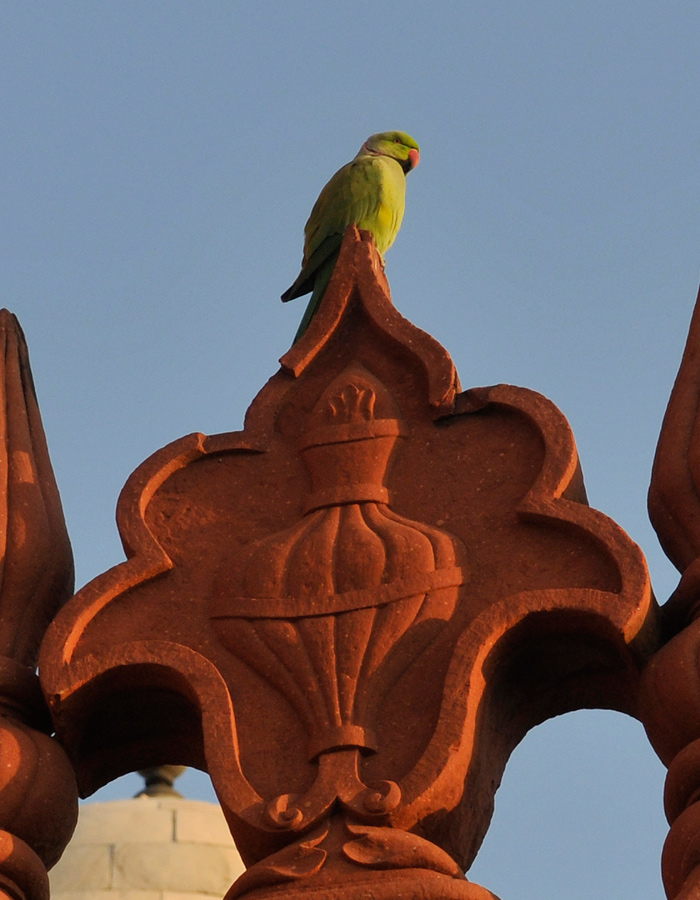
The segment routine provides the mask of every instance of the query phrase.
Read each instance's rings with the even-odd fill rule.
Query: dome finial
[[[135,797],[145,796],[154,797],[173,796],[182,799],[182,795],[174,788],[174,781],[184,773],[186,766],[165,765],[138,770],[138,774],[144,778],[145,786]]]

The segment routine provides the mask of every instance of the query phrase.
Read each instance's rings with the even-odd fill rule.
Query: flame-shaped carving
[[[73,578],[72,556],[33,386],[26,344],[19,324],[12,314],[4,310],[0,312],[0,654],[28,667],[34,665],[38,645],[55,610],[72,594]]]

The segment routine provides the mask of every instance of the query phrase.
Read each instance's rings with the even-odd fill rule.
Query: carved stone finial
[[[640,700],[640,714],[652,744],[663,762],[669,767],[665,790],[665,808],[670,827],[662,858],[662,872],[668,900],[688,900],[700,895],[700,738],[700,346],[700,298],[699,294],[679,371],[670,399],[659,438],[649,494],[649,514],[665,552],[681,573],[679,585],[662,610],[666,643],[652,658],[644,672]]]
[[[191,435],[159,451],[133,474],[119,499],[118,522],[128,559],[83,588],[54,621],[43,648],[40,671],[55,721],[86,793],[123,772],[172,757],[208,770],[248,871],[232,887],[227,900],[254,892],[257,900],[358,900],[368,897],[397,900],[409,891],[428,900],[488,900],[493,894],[463,878],[489,825],[494,793],[509,754],[528,729],[552,715],[591,704],[634,711],[638,672],[654,639],[654,604],[643,557],[634,543],[609,519],[588,507],[571,431],[556,407],[534,392],[503,385],[461,393],[452,361],[438,342],[403,319],[393,306],[378,255],[367,235],[349,228],[319,313],[248,410],[245,431],[214,436]]]
[[[52,729],[41,697],[36,670],[37,647],[53,614],[72,592],[73,574],[72,557],[33,386],[26,345],[18,321],[7,309],[0,312],[0,890],[18,900],[48,900],[47,869],[57,860],[70,837],[77,819],[77,792],[71,767],[60,745],[49,736]]]
[[[134,796],[137,797],[147,796],[152,797],[170,796],[179,798],[183,796],[174,787],[174,781],[186,771],[186,766],[163,765],[139,770],[138,774],[145,779],[145,787]]]

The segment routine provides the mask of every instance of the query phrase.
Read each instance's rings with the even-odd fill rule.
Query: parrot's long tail
[[[337,254],[326,260],[317,272],[314,281],[314,285],[312,294],[297,331],[294,338],[294,344],[298,341],[306,331],[311,320],[319,307],[328,285],[337,259]]]

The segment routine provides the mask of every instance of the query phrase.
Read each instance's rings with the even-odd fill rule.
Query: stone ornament
[[[504,385],[462,392],[450,357],[435,340],[405,320],[393,307],[379,257],[369,237],[350,227],[321,309],[248,410],[244,431],[213,436],[189,435],[155,453],[129,479],[118,504],[118,522],[128,559],[89,583],[59,613],[47,633],[40,660],[41,683],[84,795],[124,772],[170,760],[208,770],[247,869],[226,897],[398,898],[486,900],[494,894],[464,878],[488,827],[496,789],[510,752],[530,728],[552,715],[590,705],[636,712],[639,670],[656,645],[656,611],[641,550],[608,517],[588,507],[573,438],[564,418],[549,401],[532,391]]]
[[[52,727],[37,680],[36,663],[39,643],[53,614],[73,592],[73,567],[72,556],[33,386],[26,344],[17,320],[5,309],[0,312],[0,895],[17,900],[49,900],[47,871],[59,858],[75,827],[78,807],[77,789],[72,769],[60,744],[51,737]]]
[[[640,706],[641,716],[652,744],[665,765],[669,767],[665,789],[665,810],[671,827],[662,855],[662,872],[668,900],[689,900],[700,895],[700,706],[700,482],[699,444],[700,404],[700,299],[699,295],[679,372],[671,396],[658,443],[649,496],[650,517],[666,553],[682,574],[678,587],[662,610],[665,644],[654,656],[644,672]]]

